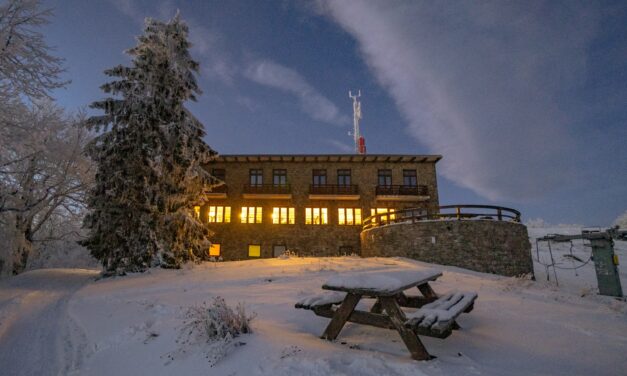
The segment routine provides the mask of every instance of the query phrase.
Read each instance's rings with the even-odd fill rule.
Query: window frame
[[[403,169],[403,186],[408,187],[417,187],[417,173],[416,169]],[[409,179],[409,185],[407,180],[407,179]]]
[[[392,176],[392,170],[390,169],[379,169],[378,172],[377,185],[379,186],[386,187],[390,187],[393,185]]]
[[[337,178],[336,178],[338,186],[347,187],[351,185],[352,183],[352,173],[351,169],[337,169]]]
[[[287,225],[291,225],[295,224],[295,207],[278,206],[272,208],[272,213],[271,215],[272,219],[271,224]],[[285,223],[282,222],[285,218]]]
[[[263,223],[263,207],[259,206],[242,206],[240,209],[240,224],[259,224]],[[252,217],[250,209],[252,209]]]
[[[273,169],[273,177],[272,182],[273,186],[278,187],[282,187],[287,186],[287,169]],[[277,183],[277,178],[283,178],[278,180],[282,180]]]
[[[262,169],[253,168],[249,169],[249,182],[250,186],[259,186],[263,185],[263,169]]]
[[[343,226],[357,226],[363,224],[363,212],[361,208],[355,207],[338,207],[338,225]],[[350,211],[352,220],[349,223],[348,219],[349,215],[348,216],[348,214]]]
[[[216,205],[207,205],[207,223],[231,223],[232,211],[230,206]],[[213,210],[214,215],[213,220],[211,215]],[[218,210],[221,209],[221,211]]]
[[[226,177],[226,169],[222,168],[213,168],[211,171],[211,175],[215,178],[221,180],[221,181],[225,181]]]
[[[327,207],[305,207],[305,225],[328,225],[329,223],[328,216],[329,218],[328,212],[329,212]],[[316,209],[320,215],[318,215],[319,221],[314,221]]]
[[[327,185],[327,170],[325,169],[313,169],[312,172],[312,184],[314,187],[325,186]],[[318,182],[315,181],[318,180]]]

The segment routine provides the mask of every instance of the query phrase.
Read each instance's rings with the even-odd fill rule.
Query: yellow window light
[[[249,257],[260,257],[261,255],[261,249],[260,245],[249,245],[248,248]]]
[[[200,219],[200,206],[194,206],[194,213],[196,218],[199,219]]]
[[[221,252],[221,248],[220,244],[216,243],[212,243],[210,246],[209,252],[209,256],[216,257],[220,256]]]

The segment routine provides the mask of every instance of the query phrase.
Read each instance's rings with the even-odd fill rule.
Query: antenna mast
[[[366,154],[365,138],[360,134],[359,122],[362,117],[361,110],[361,102],[357,99],[361,97],[361,92],[359,89],[357,95],[353,95],[349,89],[349,96],[353,101],[353,121],[354,125],[353,134],[355,146],[355,150],[357,154]]]

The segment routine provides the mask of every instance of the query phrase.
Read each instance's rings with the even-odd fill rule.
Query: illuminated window
[[[338,208],[338,225],[362,225],[362,213],[360,208]]]
[[[385,214],[392,213],[396,212],[394,208],[371,208],[371,216],[373,216],[376,214]],[[386,222],[388,219],[388,215],[378,217],[380,218],[382,222]],[[394,220],[396,216],[394,214],[390,214],[389,218],[390,220]],[[376,221],[376,217],[373,221],[374,222]]]
[[[231,219],[231,207],[217,206],[208,206],[208,223],[230,223]]]
[[[306,213],[305,224],[320,225],[324,225],[328,224],[328,212],[327,208],[306,208]]]
[[[274,207],[272,214],[272,224],[295,224],[295,210],[293,207],[287,208],[289,207]]]
[[[240,217],[242,223],[262,223],[262,207],[242,207]]]
[[[194,214],[197,219],[200,219],[200,206],[194,206]]]
[[[261,246],[259,245],[252,244],[248,246],[248,253],[249,257],[260,257],[261,255]]]
[[[219,257],[221,253],[221,248],[220,244],[216,243],[212,243],[210,246],[209,252],[209,256],[215,257]]]

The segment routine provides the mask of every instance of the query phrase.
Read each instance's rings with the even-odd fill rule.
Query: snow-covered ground
[[[627,369],[627,302],[595,295],[592,263],[578,270],[579,277],[571,270],[558,270],[559,287],[539,274],[538,281],[497,276],[399,258],[370,258],[341,257],[270,259],[197,265],[180,270],[152,270],[147,273],[94,281],[96,271],[60,269],[38,270],[0,282],[0,375],[112,375],[300,375],[624,375]],[[473,311],[458,318],[462,328],[444,340],[422,337],[425,346],[437,359],[426,362],[412,361],[396,331],[348,324],[335,343],[318,339],[328,321],[308,311],[294,309],[294,303],[303,297],[320,292],[320,287],[326,280],[350,271],[403,270],[409,269],[439,268],[444,275],[431,285],[440,293],[455,290],[476,291],[479,296]],[[211,368],[204,345],[189,346],[178,343],[185,308],[209,300],[221,295],[231,306],[243,301],[248,312],[257,313],[252,325],[254,333],[237,338],[241,344]],[[617,242],[618,255],[627,262],[626,242]],[[574,251],[584,259],[589,252],[583,248]],[[623,273],[623,286],[627,288],[627,279]],[[583,278],[590,271],[593,279]]]

